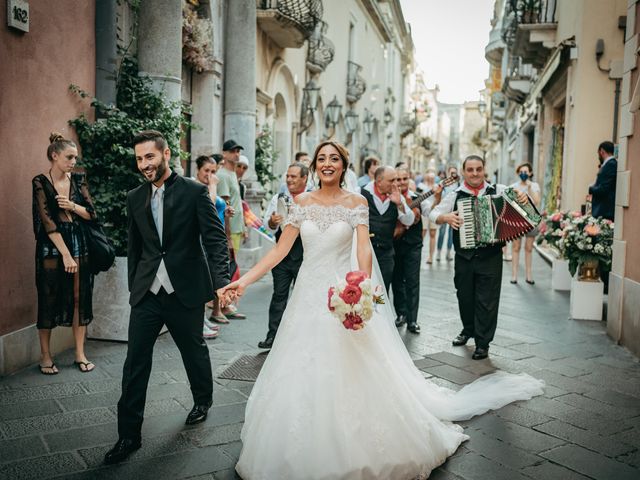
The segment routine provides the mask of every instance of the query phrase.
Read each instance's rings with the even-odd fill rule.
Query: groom
[[[122,394],[118,404],[118,426],[119,440],[105,456],[104,463],[110,464],[122,461],[141,446],[141,435],[147,387],[152,365],[153,348],[159,332],[165,323],[180,352],[191,387],[195,405],[187,417],[186,424],[191,425],[205,420],[212,401],[212,374],[208,349],[202,337],[205,303],[212,299],[213,291],[229,283],[227,243],[225,233],[205,186],[179,176],[168,168],[171,153],[166,140],[159,131],[149,130],[141,132],[134,137],[134,147],[137,166],[147,182],[128,193],[127,200],[128,228],[128,274],[131,311],[128,335],[128,349],[123,369]]]

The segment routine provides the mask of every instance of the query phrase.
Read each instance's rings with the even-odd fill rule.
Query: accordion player
[[[523,205],[517,201],[517,192],[509,186],[500,195],[486,195],[469,197],[457,200],[457,211],[464,221],[459,229],[460,249],[470,249],[504,243],[523,236],[537,226],[541,222],[541,217],[535,206],[529,202]]]

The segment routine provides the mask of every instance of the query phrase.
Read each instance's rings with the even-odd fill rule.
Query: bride
[[[363,197],[341,188],[349,162],[347,149],[335,142],[325,141],[317,147],[310,167],[320,180],[320,189],[299,195],[288,216],[283,233],[274,249],[237,281],[218,291],[219,298],[228,299],[242,295],[246,287],[260,278],[284,258],[297,236],[301,235],[304,247],[304,259],[272,349],[250,395],[241,436],[243,448],[235,471],[245,480],[307,479],[348,480],[385,479],[402,480],[425,476],[442,463],[468,438],[453,420],[463,420],[514,401],[527,399],[542,393],[543,383],[527,375],[497,373],[480,378],[456,393],[427,381],[414,365],[395,327],[390,307],[386,305],[359,331],[346,330],[327,308],[327,290],[351,270],[362,270],[373,276],[374,285],[383,283],[377,273],[369,239],[367,202]],[[352,247],[355,243],[356,253],[352,261]]]

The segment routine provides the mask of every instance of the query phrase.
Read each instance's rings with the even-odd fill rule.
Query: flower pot
[[[590,260],[586,260],[580,263],[579,268],[577,273],[579,281],[592,282],[596,282],[600,280],[599,269],[599,261],[596,259],[592,259]]]
[[[557,258],[552,259],[552,289],[560,291],[567,291],[571,290],[571,284],[572,278],[569,272],[568,263],[567,259]]]
[[[94,318],[87,328],[87,335],[88,339],[127,342],[130,310],[127,271],[127,257],[117,257],[113,267],[106,272],[102,272],[95,277],[93,295],[93,308]],[[167,329],[165,324],[160,333],[165,333]]]
[[[571,280],[570,311],[570,318],[580,320],[593,320],[598,321],[602,320],[602,316],[604,295],[604,284],[600,280],[592,281],[581,281],[576,277]]]

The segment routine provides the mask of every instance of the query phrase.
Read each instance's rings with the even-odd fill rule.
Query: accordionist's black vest
[[[366,198],[369,206],[369,232],[375,235],[371,238],[372,246],[377,250],[393,250],[393,234],[398,217],[398,212],[397,207],[392,201],[384,214],[380,214],[375,204],[373,195],[364,188],[361,191],[362,195]]]
[[[417,223],[414,224],[408,229],[405,232],[400,238],[395,241],[395,246],[399,248],[418,248],[422,247],[423,243],[422,231],[423,227],[422,218],[421,214],[418,214],[420,219]],[[410,199],[409,204],[417,195],[410,193]]]
[[[460,240],[459,231],[455,229],[451,229],[453,233],[453,243],[457,254],[467,259],[471,259],[474,255],[485,256],[491,255],[501,251],[502,248],[505,244],[501,242],[494,245],[472,249],[460,249]],[[458,190],[454,206],[454,211],[457,210],[457,201],[465,198],[472,197],[473,195],[464,191]],[[485,191],[485,195],[496,195],[496,187],[493,185],[489,185]]]

